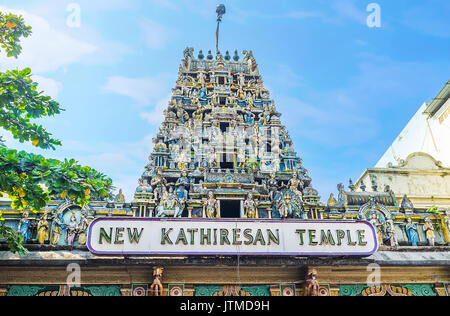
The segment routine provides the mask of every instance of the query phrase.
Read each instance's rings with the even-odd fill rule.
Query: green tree
[[[109,198],[113,189],[111,179],[91,168],[81,166],[74,159],[61,161],[53,159],[47,159],[42,156],[7,148],[0,136],[0,192],[7,194],[12,201],[12,207],[17,210],[29,209],[35,213],[40,210],[53,200],[68,198],[81,206],[87,205],[92,198],[100,199]],[[55,139],[41,125],[31,122],[38,118],[54,116],[63,111],[58,103],[38,90],[37,83],[32,80],[30,68],[22,70],[15,70],[0,72],[0,127],[12,133],[13,137],[22,143],[31,142],[33,146],[43,149],[54,149],[62,143]],[[27,38],[31,33],[31,27],[26,26],[22,17],[11,14],[4,14],[0,11],[0,50],[4,50],[8,57],[18,57],[22,50],[20,43],[21,38]],[[22,238],[12,229],[5,225],[5,220],[0,212],[0,239],[6,240],[12,252],[26,253],[26,249],[22,245]]]

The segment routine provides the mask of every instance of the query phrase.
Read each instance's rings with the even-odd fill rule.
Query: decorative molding
[[[8,289],[6,288],[0,288],[0,297],[2,297],[7,296],[8,292]]]
[[[339,285],[339,296],[437,296],[437,294],[434,290],[434,285],[428,284],[415,284],[399,285],[383,284],[378,286],[356,285]]]
[[[195,293],[194,296],[212,297],[213,296],[223,296],[227,297],[232,296],[253,296],[258,297],[271,296],[271,292],[273,293],[269,286],[250,286],[246,287],[234,286],[194,286]]]

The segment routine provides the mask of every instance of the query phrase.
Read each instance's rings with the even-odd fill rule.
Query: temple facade
[[[112,201],[94,201],[83,210],[68,200],[56,201],[37,214],[12,210],[8,200],[1,201],[0,205],[7,224],[23,234],[29,252],[26,256],[12,255],[3,244],[0,249],[0,295],[57,296],[89,296],[94,295],[129,296],[423,296],[445,296],[450,294],[450,213],[446,207],[434,208],[427,204],[413,203],[399,188],[400,177],[388,182],[372,177],[369,184],[364,175],[355,185],[350,181],[348,188],[339,183],[337,195],[332,194],[325,206],[312,184],[312,179],[295,151],[293,142],[260,75],[257,63],[251,51],[212,54],[187,48],[179,69],[178,78],[161,127],[153,141],[155,146],[137,186],[133,201],[126,203],[121,193]],[[438,173],[447,172],[437,161],[423,155],[415,155],[404,161],[409,173],[417,164],[417,159],[429,159],[428,167]],[[147,243],[145,234],[158,225],[162,228]],[[68,282],[78,270],[79,283]],[[449,187],[438,197],[450,195]],[[159,251],[144,249],[147,244]],[[369,252],[360,250],[372,246]],[[296,227],[289,236],[291,225]]]

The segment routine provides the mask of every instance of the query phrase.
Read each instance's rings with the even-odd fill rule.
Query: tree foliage
[[[5,14],[0,11],[0,42],[1,46],[6,52],[8,57],[13,57],[17,58],[20,54],[22,50],[20,43],[21,37],[28,37],[31,33],[31,27],[25,25],[23,18],[21,16],[17,16],[13,14]]]
[[[35,212],[39,211],[54,199],[70,199],[80,206],[86,206],[92,198],[103,199],[111,197],[112,181],[101,173],[89,167],[80,166],[74,159],[61,161],[53,159],[47,159],[42,156],[6,148],[0,139],[0,192],[6,193],[12,201],[12,207],[17,210],[29,209]],[[33,120],[60,114],[62,110],[58,103],[38,90],[38,84],[31,79],[31,70],[27,68],[23,70],[15,70],[0,72],[0,127],[12,133],[13,137],[21,142],[31,142],[33,146],[43,149],[54,149],[62,143],[54,138],[43,126],[32,122]],[[6,53],[8,57],[18,57],[22,50],[20,43],[22,37],[27,38],[31,33],[31,27],[26,26],[22,17],[0,12],[0,46]],[[0,215],[0,237],[6,240],[12,252],[23,253],[22,240],[13,229],[6,226],[4,218]]]

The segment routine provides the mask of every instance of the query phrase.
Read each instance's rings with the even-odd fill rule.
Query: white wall
[[[429,115],[424,113],[427,107],[427,103],[424,103],[405,128],[400,134],[377,164],[376,168],[386,168],[389,164],[398,165],[400,160],[405,160],[411,154],[417,152],[423,152],[428,154],[438,161],[441,161],[443,167],[450,168],[450,116],[448,113],[450,110],[450,98],[433,117],[429,117]]]

